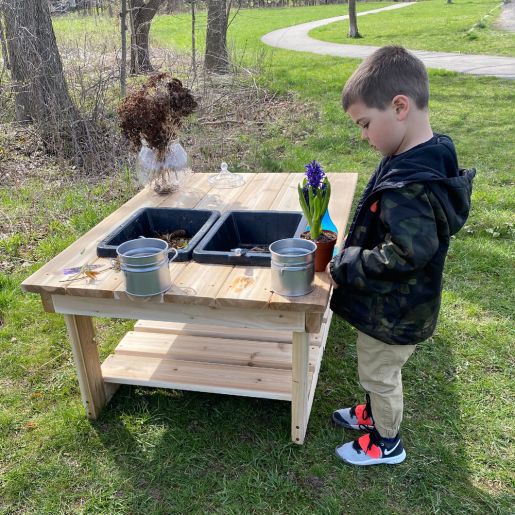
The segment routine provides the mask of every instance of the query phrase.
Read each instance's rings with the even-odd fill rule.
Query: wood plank
[[[232,206],[240,196],[242,196],[247,189],[252,190],[252,183],[257,174],[253,173],[249,173],[247,174],[241,174],[245,181],[244,185],[236,188],[221,188],[213,187],[196,206],[197,209],[211,209],[223,212],[230,209],[234,209]]]
[[[98,418],[99,414],[106,402],[106,398],[103,381],[95,338],[95,333],[91,318],[86,316],[70,315],[65,315],[65,320],[71,344],[83,403],[88,418],[93,419]]]
[[[244,366],[286,369],[291,369],[292,363],[292,346],[286,343],[202,337],[194,336],[130,331],[122,339],[115,350],[115,354],[134,355],[188,361],[237,365]],[[314,369],[319,348],[315,346],[310,346],[310,369]]]
[[[287,174],[274,173],[261,173],[256,175],[251,183],[249,183],[242,193],[226,208],[229,210],[268,210],[273,201],[274,201],[287,178]]]
[[[125,288],[123,272],[113,269],[111,259],[101,258],[97,258],[90,263],[99,266],[101,271],[95,279],[91,279],[86,277],[69,282],[63,282],[64,275],[60,276],[58,285],[55,284],[56,276],[50,277],[44,287],[56,294],[61,294],[77,296],[85,296],[95,298],[113,298],[115,290],[119,288]]]
[[[253,328],[252,329],[238,328],[225,328],[222,326],[210,326],[147,320],[138,320],[134,327],[134,331],[139,332],[146,332],[172,334],[181,334],[195,336],[202,336],[206,337],[262,341],[268,341],[292,344],[292,331],[272,331]],[[322,342],[324,327],[325,329],[326,317],[328,312],[332,314],[329,309],[324,316],[322,326],[319,332],[309,334],[310,345],[320,346]]]
[[[298,297],[288,297],[273,293],[269,301],[269,305],[270,309],[287,310],[293,311],[298,310],[306,310],[306,306],[309,305],[309,311],[320,313],[325,311],[328,301],[331,288],[329,278],[325,272],[315,273],[314,284],[314,288],[312,292],[306,295]]]
[[[250,367],[209,363],[201,363],[137,356],[115,354],[109,356],[102,365],[102,373],[104,381],[109,382],[204,392],[284,400],[291,400],[291,371],[287,370]]]
[[[307,411],[307,419],[308,421],[312,407],[322,360],[325,348],[333,314],[329,307],[328,308],[326,314],[327,317],[321,328],[321,344],[319,348],[319,353],[316,357],[310,352],[310,363],[315,362],[315,366],[311,382],[309,386],[308,404]]]
[[[234,267],[233,271],[228,275],[227,279],[217,294],[215,301],[215,305],[219,307],[238,307],[252,309],[266,309],[273,294],[270,288],[271,284],[271,270],[267,267]]]
[[[197,207],[204,197],[213,189],[212,185],[208,183],[209,174],[199,173],[194,173],[188,177],[184,186],[178,191],[173,194],[162,196],[163,200],[159,203],[159,207],[165,207],[182,208],[187,209]]]
[[[41,292],[41,294],[40,294],[43,307],[45,312],[54,312],[54,308],[50,294],[46,292]]]
[[[201,304],[211,306],[215,306],[215,298],[227,279],[234,267],[231,265],[211,265],[207,266],[196,262],[189,262],[186,267],[173,277],[172,286],[164,295],[165,302],[173,302],[189,304]]]
[[[301,312],[283,312],[272,310],[249,310],[225,308],[223,309],[184,304],[165,304],[161,296],[148,297],[143,300],[136,299],[132,301],[124,300],[117,301],[112,299],[92,299],[69,296],[53,295],[52,299],[56,313],[75,314],[98,317],[158,320],[173,322],[213,325],[219,326],[252,328],[274,330],[303,330],[305,326],[305,314]]]
[[[253,329],[235,328],[225,328],[221,326],[206,326],[190,324],[167,322],[144,320],[138,320],[134,327],[134,331],[139,332],[146,332],[170,334],[180,334],[194,336],[235,339],[245,339],[259,341],[263,341],[285,343],[291,344],[292,340],[292,335],[291,331],[269,331],[252,328]],[[314,340],[313,344],[318,344],[318,340]],[[314,337],[319,335],[313,335]]]
[[[309,368],[309,342],[308,333],[302,332],[293,332],[293,339],[292,374],[292,404],[291,437],[293,442],[299,444],[303,443],[307,429],[308,415],[308,405],[309,385],[311,381],[311,377],[308,372]]]
[[[300,211],[301,209],[299,203],[297,186],[302,180],[304,174],[294,173],[289,173],[278,194],[270,206],[270,210],[285,211]]]

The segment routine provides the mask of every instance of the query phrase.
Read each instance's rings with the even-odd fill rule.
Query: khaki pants
[[[393,345],[387,344],[358,331],[357,346],[359,380],[363,388],[369,393],[374,424],[380,435],[386,438],[394,438],[398,433],[402,419],[403,411],[403,394],[401,368],[414,351],[417,345]]]

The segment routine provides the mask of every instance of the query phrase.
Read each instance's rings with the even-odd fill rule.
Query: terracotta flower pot
[[[315,272],[320,272],[324,271],[327,265],[332,258],[334,246],[335,246],[337,238],[337,233],[329,230],[323,230],[322,233],[325,237],[322,241],[315,241],[317,248],[315,255]],[[309,231],[307,231],[301,234],[301,238],[307,239],[311,239]]]

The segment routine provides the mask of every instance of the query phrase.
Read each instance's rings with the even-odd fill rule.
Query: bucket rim
[[[129,250],[137,250],[135,249],[130,249],[131,245],[135,245],[137,242],[143,246],[143,244],[156,244],[155,251],[156,249],[155,255],[169,248],[168,244],[165,240],[158,238],[141,237],[134,239],[128,240],[124,242],[117,246],[116,251],[119,256],[123,256],[125,255],[122,251],[122,247],[129,247],[128,251]],[[154,255],[153,253],[149,255]],[[132,257],[131,255],[127,257]]]
[[[317,248],[316,244],[313,241],[301,238],[282,238],[284,239],[277,240],[273,242],[269,245],[269,250],[271,254],[279,256],[293,258],[297,257],[301,257],[309,255],[315,252]],[[304,252],[296,254],[286,254],[274,249],[274,245],[278,246],[276,245],[285,242],[297,243],[302,249],[303,247]],[[307,245],[312,248],[306,248],[305,245]]]

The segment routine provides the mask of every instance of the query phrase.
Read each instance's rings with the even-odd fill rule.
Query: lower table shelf
[[[107,383],[128,384],[273,399],[292,401],[292,354],[291,333],[275,333],[268,331],[238,330],[159,322],[137,321],[134,330],[127,333],[110,356],[104,362],[101,367],[103,379]],[[309,378],[311,400],[314,392],[330,319],[326,317],[319,334],[310,335],[309,356]]]

